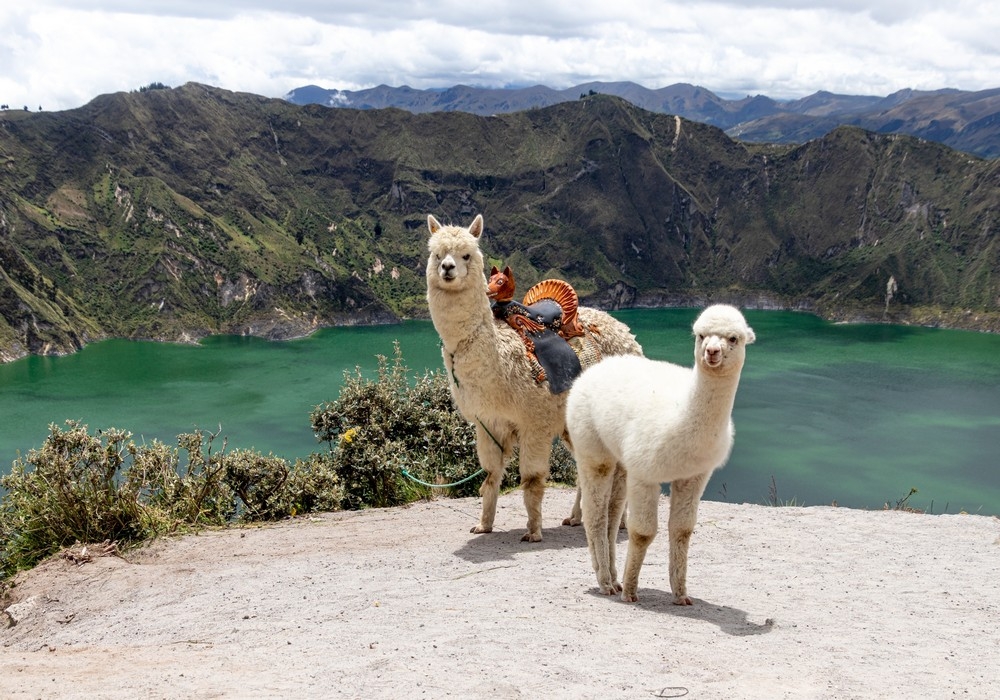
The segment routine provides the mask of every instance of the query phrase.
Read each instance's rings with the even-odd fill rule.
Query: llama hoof
[[[680,596],[675,596],[673,603],[680,606],[689,606],[693,605],[693,599],[686,595],[682,595]]]
[[[472,534],[484,534],[492,532],[492,527],[485,527],[478,525],[469,530]]]
[[[599,584],[599,589],[602,595],[612,596],[616,595],[622,591],[622,587],[620,583],[616,582],[612,582],[611,584]]]
[[[538,533],[527,532],[522,536],[521,541],[524,542],[541,542],[543,538],[540,532]]]
[[[562,522],[562,526],[574,526],[574,527],[582,525],[582,521],[583,520],[571,517],[566,517]]]

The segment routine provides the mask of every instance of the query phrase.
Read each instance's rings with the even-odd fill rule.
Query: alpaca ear
[[[745,334],[745,344],[748,345],[754,343],[756,339],[755,333],[751,327],[747,326]]]
[[[429,214],[427,218],[427,222],[429,231],[432,235],[442,228],[441,224],[438,221],[433,215]]]
[[[473,237],[478,238],[480,237],[483,231],[484,225],[482,214],[478,214],[475,218],[469,228],[469,232]]]

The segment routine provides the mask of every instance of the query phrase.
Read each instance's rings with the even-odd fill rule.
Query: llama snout
[[[449,281],[455,278],[455,272],[456,265],[450,256],[448,256],[439,263],[440,277],[446,281]]]

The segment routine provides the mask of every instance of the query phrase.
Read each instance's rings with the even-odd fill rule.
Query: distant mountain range
[[[544,86],[510,89],[489,89],[460,85],[445,89],[425,89],[381,86],[358,91],[327,89],[312,85],[294,89],[283,98],[297,105],[316,104],[357,109],[400,108],[414,113],[460,111],[485,116],[545,107],[593,94],[611,94],[649,111],[676,115],[723,129],[730,136],[746,142],[799,144],[822,136],[841,125],[857,126],[873,132],[909,134],[986,158],[1000,157],[1000,88],[975,92],[947,89],[932,91],[903,90],[885,97],[840,95],[822,91],[798,100],[780,101],[761,95],[732,100],[722,98],[706,88],[682,83],[654,90],[629,82],[593,82],[558,91]]]

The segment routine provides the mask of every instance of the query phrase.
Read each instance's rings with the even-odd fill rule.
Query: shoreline
[[[581,299],[580,304],[611,312],[638,309],[646,310],[700,308],[713,303],[728,303],[746,310],[803,313],[812,315],[830,323],[866,325],[890,325],[995,334],[1000,334],[1000,313],[976,312],[969,310],[953,310],[945,313],[927,306],[909,309],[905,315],[894,313],[891,317],[862,309],[843,309],[831,310],[811,302],[783,304],[766,295],[722,294],[665,299],[667,295],[651,294],[637,296],[630,305],[621,306],[605,298]],[[323,329],[395,325],[410,320],[430,320],[423,315],[368,322],[361,319],[335,323],[312,325],[308,329],[298,323],[290,324],[271,321],[261,323],[258,330],[246,329],[241,332],[209,332],[204,329],[181,331],[178,335],[157,337],[139,336],[133,337],[109,335],[81,340],[82,345],[72,350],[54,349],[50,352],[36,353],[19,350],[11,353],[9,348],[0,348],[0,364],[12,363],[30,356],[45,357],[62,357],[72,355],[91,343],[114,339],[142,342],[173,343],[185,345],[198,345],[204,338],[220,336],[255,337],[275,342],[291,341],[308,337]]]

